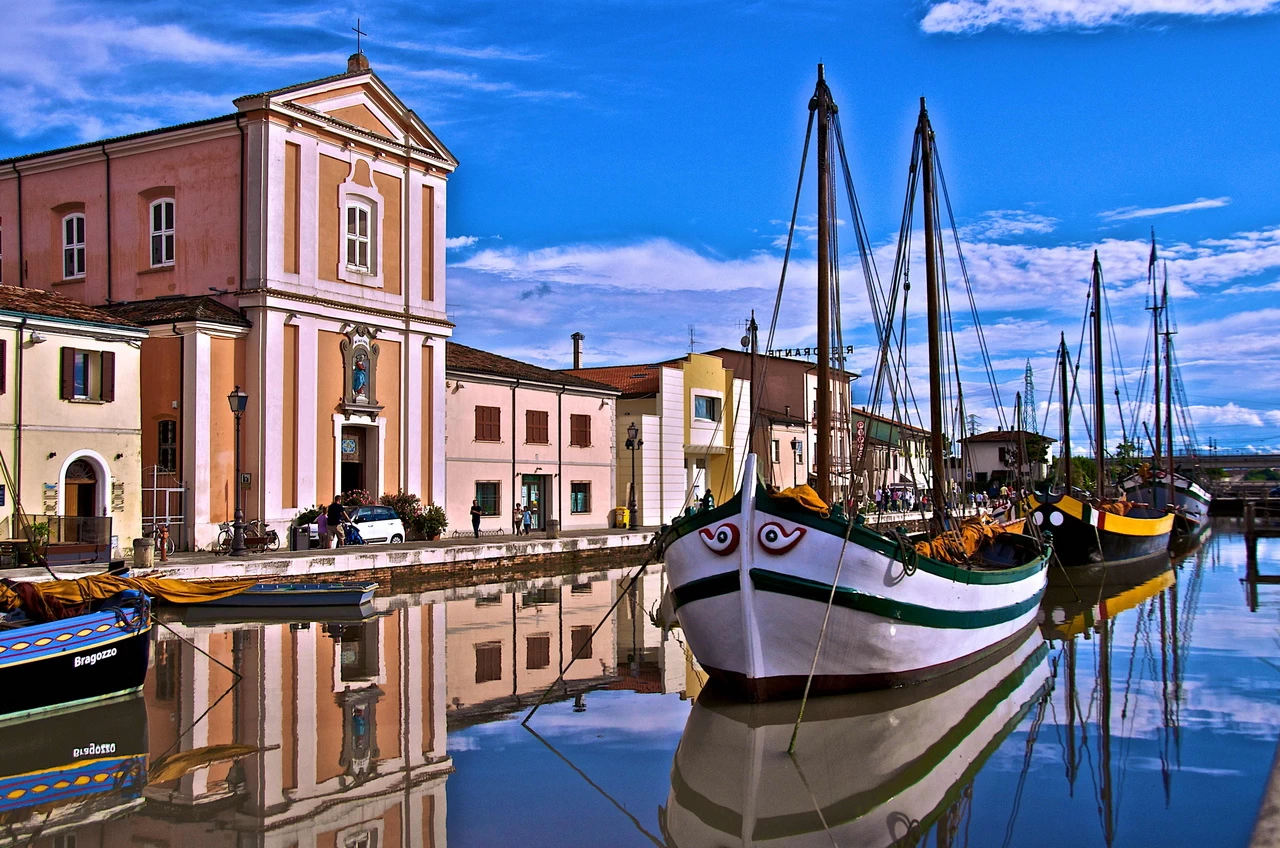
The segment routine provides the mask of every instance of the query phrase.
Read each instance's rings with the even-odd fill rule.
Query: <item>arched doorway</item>
[[[63,479],[64,497],[64,516],[93,517],[97,515],[97,506],[100,501],[98,487],[102,485],[96,466],[86,458],[80,458],[73,461],[67,466]]]

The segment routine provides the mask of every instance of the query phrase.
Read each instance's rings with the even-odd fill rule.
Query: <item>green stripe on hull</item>
[[[892,600],[845,587],[836,587],[833,605],[867,613],[913,625],[942,629],[977,629],[1005,623],[1016,619],[1038,606],[1044,588],[1020,603],[988,610],[964,611],[942,610]],[[826,604],[831,596],[831,585],[763,569],[751,569],[750,574],[755,590],[800,598]]]
[[[739,574],[736,570],[692,581],[678,588],[672,590],[674,606],[677,610],[682,606],[691,602],[711,597],[733,593],[740,590],[740,581]]]
[[[846,824],[864,816],[892,800],[929,776],[1008,698],[1019,688],[1046,657],[1048,650],[1043,643],[1031,656],[970,708],[962,718],[919,756],[897,769],[891,778],[879,786],[838,800],[817,811],[767,817],[756,821],[751,837],[760,841],[795,837]],[[711,801],[688,784],[681,772],[678,757],[672,772],[673,791],[678,801],[704,823],[723,833],[739,836],[742,831],[742,816],[740,812]],[[1006,722],[970,763],[958,780],[950,786],[940,803],[921,822],[923,831],[949,804],[961,787],[966,786],[1036,701],[1044,695],[1046,684]]]

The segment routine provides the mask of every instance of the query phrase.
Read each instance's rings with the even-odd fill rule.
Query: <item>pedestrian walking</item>
[[[470,509],[471,522],[475,538],[479,538],[480,534],[480,524],[482,513],[478,500],[474,499]]]
[[[536,506],[532,504],[523,511],[522,520],[522,527],[524,535],[529,535],[532,527],[532,523],[533,515],[536,510]]]
[[[334,544],[326,544],[325,547],[331,547],[342,546],[342,533],[341,526],[348,518],[344,507],[340,501],[340,496],[336,494],[326,511],[327,525],[330,538]]]
[[[522,529],[523,523],[524,509],[522,503],[518,502],[514,505],[513,516],[513,533],[519,535]]]

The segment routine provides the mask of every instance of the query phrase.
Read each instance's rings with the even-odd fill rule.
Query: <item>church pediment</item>
[[[407,144],[426,151],[451,166],[456,166],[456,159],[428,127],[370,70],[362,70],[261,94],[236,99],[236,105],[243,110],[259,105],[312,114],[333,120],[399,145]]]

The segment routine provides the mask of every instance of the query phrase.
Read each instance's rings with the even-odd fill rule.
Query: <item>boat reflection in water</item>
[[[958,803],[984,763],[1051,687],[1046,645],[1035,629],[1009,649],[953,674],[914,686],[878,692],[813,699],[808,703],[793,762],[787,750],[799,702],[752,704],[717,702],[709,690],[695,703],[676,754],[664,824],[667,843],[681,848],[774,845],[803,846],[916,844],[937,823],[948,830],[958,824]]]
[[[146,704],[141,696],[136,695],[72,712],[0,725],[0,846],[33,844],[36,839],[60,838],[73,829],[91,823],[104,823],[142,806],[142,793],[148,778],[148,732]]]
[[[1055,696],[1055,714],[1063,722],[1063,751],[1069,788],[1073,796],[1081,769],[1097,769],[1096,781],[1089,779],[1083,784],[1094,788],[1102,835],[1107,845],[1114,844],[1119,815],[1118,790],[1124,768],[1113,765],[1113,735],[1134,736],[1138,698],[1146,691],[1159,690],[1158,756],[1166,807],[1169,803],[1172,775],[1177,768],[1182,680],[1189,631],[1197,600],[1204,548],[1192,561],[1185,606],[1179,609],[1179,574],[1169,559],[1107,570],[1113,581],[1102,586],[1051,586],[1044,599],[1042,631],[1045,638],[1061,644],[1060,683]],[[1151,662],[1123,662],[1119,671],[1123,679],[1113,680],[1113,636],[1121,625],[1133,628],[1133,649],[1152,658]],[[1126,711],[1113,707],[1114,689],[1133,702]],[[1091,688],[1079,678],[1084,675],[1094,676]]]

